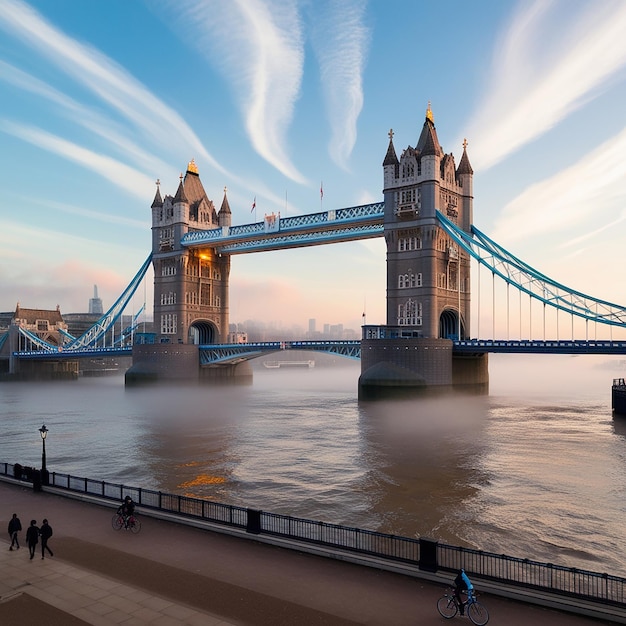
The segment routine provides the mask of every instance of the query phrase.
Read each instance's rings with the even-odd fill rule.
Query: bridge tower
[[[228,334],[229,314],[228,294],[230,265],[230,256],[221,254],[211,247],[190,250],[181,245],[181,239],[188,232],[201,231],[230,226],[232,217],[225,189],[221,208],[217,213],[213,203],[208,197],[199,176],[197,167],[192,158],[174,196],[161,197],[159,180],[152,206],[152,258],[154,273],[154,337],[139,337],[133,347],[133,363],[125,375],[126,385],[133,385],[165,380],[186,381],[212,380],[219,379],[225,382],[244,382],[251,378],[251,370],[247,363],[218,368],[203,368],[200,364],[199,345],[226,342]]]
[[[453,340],[468,338],[470,329],[470,256],[452,241],[438,225],[437,210],[467,232],[471,232],[473,220],[473,171],[468,158],[466,140],[458,167],[452,153],[445,154],[439,142],[429,102],[421,132],[415,147],[408,145],[398,159],[390,130],[388,148],[383,162],[384,194],[384,233],[387,250],[387,297],[386,326],[363,326],[359,396],[364,399],[416,390],[456,388],[466,386],[483,389],[488,386],[488,364],[486,355],[461,356],[453,353]]]
[[[387,251],[387,325],[410,328],[416,337],[433,338],[468,338],[470,317],[470,256],[450,240],[448,236],[437,226],[436,211],[440,211],[464,230],[470,231],[473,218],[473,172],[467,154],[465,141],[461,159],[457,169],[453,154],[444,154],[438,139],[432,111],[429,103],[421,133],[415,147],[408,146],[397,159],[393,141],[393,131],[389,133],[389,145],[383,164],[385,209],[384,228]]]
[[[231,225],[231,213],[225,189],[222,204],[218,214],[205,191],[199,176],[197,167],[193,160],[188,165],[185,177],[181,176],[176,195],[161,197],[159,180],[152,207],[152,248],[154,275],[154,320],[157,343],[204,344],[225,342],[228,334],[228,284],[230,268],[230,256],[217,253],[214,249],[189,250],[182,247],[179,242],[187,232],[207,230]]]

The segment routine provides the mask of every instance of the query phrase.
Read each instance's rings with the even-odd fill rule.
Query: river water
[[[358,403],[357,396],[358,363],[301,370],[255,370],[253,384],[245,387],[156,387],[125,390],[122,375],[51,384],[0,383],[0,461],[40,466],[42,445],[38,429],[44,421],[50,432],[46,443],[48,470],[188,495],[279,513],[410,536],[424,536],[488,551],[626,576],[626,420],[612,419],[610,392],[611,380],[626,373],[626,361],[607,357],[491,355],[489,396]]]

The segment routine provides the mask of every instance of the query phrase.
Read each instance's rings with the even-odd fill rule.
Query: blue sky
[[[382,200],[382,164],[391,127],[397,152],[417,142],[429,101],[443,149],[460,157],[465,137],[474,174],[474,222],[481,230],[545,274],[590,295],[626,305],[624,238],[626,230],[626,2],[601,0],[444,2],[293,0],[159,0],[43,1],[0,0],[0,247],[0,311],[11,311],[17,305],[85,312],[95,283],[106,307],[111,306],[150,251],[150,208],[158,177],[163,193],[174,194],[187,162],[194,157],[206,191],[219,209],[226,186],[235,224],[250,223],[265,213],[300,214]],[[306,327],[308,319],[358,328],[364,307],[368,323],[385,323],[385,246],[380,240],[232,257],[231,321],[250,319]]]

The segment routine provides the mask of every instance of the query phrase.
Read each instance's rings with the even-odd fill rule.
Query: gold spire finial
[[[432,123],[434,124],[434,117],[431,108],[431,103],[429,100],[426,112],[426,119],[427,119]]]
[[[160,186],[160,179],[157,179],[156,182],[157,187],[159,188]]]
[[[225,196],[227,192],[227,188],[225,185],[224,187],[224,194]]]
[[[463,143],[463,148],[466,149],[468,144],[467,140],[468,139],[464,138]]]
[[[393,129],[389,129],[391,130],[389,131],[388,135],[391,141],[393,138],[394,134]]]
[[[192,159],[188,164],[187,171],[196,174],[198,174],[198,169],[195,163],[194,158],[192,158]]]

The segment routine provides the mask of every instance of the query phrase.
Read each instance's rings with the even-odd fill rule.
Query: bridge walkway
[[[17,512],[25,529],[31,517],[39,522],[46,516],[55,532],[49,544],[55,555],[42,561],[40,553],[31,562],[21,532],[21,550],[9,552],[7,539],[0,540],[0,621],[4,626],[39,624],[70,626],[81,624],[188,624],[212,626],[275,625],[299,626],[367,624],[373,626],[441,625],[444,621],[436,611],[436,602],[449,578],[431,581],[281,548],[142,515],[143,526],[140,534],[113,530],[109,522],[114,509],[45,492],[37,493],[20,485],[0,481],[0,524],[6,528],[11,512]],[[532,605],[484,593],[481,598],[490,609],[490,623],[511,626],[594,626],[609,622]]]

